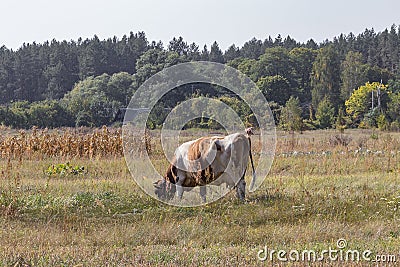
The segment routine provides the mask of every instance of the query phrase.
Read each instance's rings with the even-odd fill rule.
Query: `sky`
[[[182,36],[187,43],[195,42],[201,47],[205,45],[209,46],[216,40],[223,51],[233,44],[240,47],[254,37],[263,40],[269,36],[273,38],[280,34],[285,38],[288,34],[297,41],[304,42],[312,38],[318,43],[327,39],[331,40],[342,33],[347,34],[351,32],[356,35],[373,27],[377,33],[393,25],[400,25],[400,0],[337,0],[333,1],[311,0],[206,0],[199,1],[191,0],[65,0],[0,0],[0,47],[4,45],[8,48],[16,50],[24,43],[42,43],[48,40],[73,40],[91,38],[96,34],[101,40],[115,36],[119,38],[132,32],[144,31],[149,41],[162,41],[166,47],[172,38]]]

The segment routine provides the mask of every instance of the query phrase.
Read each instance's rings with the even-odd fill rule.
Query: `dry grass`
[[[87,158],[91,159],[108,156],[122,156],[122,137],[121,130],[112,128],[105,127],[95,130],[90,130],[86,128],[68,128],[56,130],[38,130],[34,128],[28,132],[23,130],[18,131],[18,133],[10,133],[6,135],[1,135],[0,140],[0,157],[6,159],[10,158],[15,159],[40,159],[52,157],[67,158]]]
[[[266,245],[272,249],[314,249],[320,251],[334,245],[339,238],[346,238],[350,249],[370,250],[377,254],[397,254],[400,243],[399,219],[400,214],[399,155],[399,134],[359,131],[351,131],[347,133],[351,141],[345,146],[332,144],[331,139],[336,133],[332,131],[305,132],[293,138],[279,132],[277,154],[271,172],[260,189],[249,196],[246,203],[239,203],[233,194],[212,204],[196,208],[179,208],[167,206],[147,196],[137,187],[126,168],[124,159],[116,152],[105,153],[107,148],[91,157],[89,152],[80,157],[69,154],[43,154],[36,150],[35,159],[24,150],[12,157],[0,161],[1,176],[0,195],[0,266],[228,266],[258,266],[262,264],[257,258],[257,252]],[[78,174],[62,174],[48,175],[44,172],[49,166],[64,162],[68,159],[73,166],[85,166],[85,171]],[[104,139],[105,128],[93,132],[81,133],[74,137],[72,130],[67,130],[72,140],[85,140],[96,133]],[[160,167],[164,164],[158,156],[156,142],[153,137],[150,144]],[[55,140],[61,139],[65,133],[54,131],[47,134]],[[24,140],[31,140],[35,133],[27,132]],[[8,141],[12,134],[3,137],[3,146]],[[253,143],[255,154],[259,148],[255,138]],[[333,266],[344,266],[343,262],[333,262]],[[119,130],[105,129],[113,135]],[[297,263],[292,266],[309,265],[305,263]],[[21,133],[13,134],[21,139]],[[272,262],[264,262],[267,267]]]

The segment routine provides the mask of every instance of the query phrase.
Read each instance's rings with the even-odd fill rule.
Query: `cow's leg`
[[[206,186],[200,186],[200,195],[203,203],[206,203]]]
[[[241,179],[239,181],[236,188],[237,193],[237,197],[241,200],[244,201],[245,199],[245,191],[246,183],[244,178],[244,174]]]
[[[183,195],[183,187],[180,185],[176,187],[177,191],[176,189],[178,199],[181,200]]]
[[[177,196],[179,200],[181,200],[183,195],[184,190],[182,184],[184,183],[185,179],[186,178],[184,173],[182,171],[178,171],[177,173],[176,190]]]

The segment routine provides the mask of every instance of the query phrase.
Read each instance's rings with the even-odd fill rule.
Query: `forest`
[[[148,40],[144,32],[132,33],[121,38],[115,37],[101,41],[96,35],[91,39],[72,41],[49,41],[42,44],[24,44],[15,51],[4,46],[0,47],[0,124],[14,128],[51,128],[67,126],[85,126],[96,127],[115,123],[115,117],[119,110],[127,106],[131,97],[145,80],[166,67],[189,61],[210,61],[226,64],[241,71],[254,81],[268,100],[277,124],[284,130],[299,130],[333,128],[378,128],[384,130],[400,130],[400,28],[393,25],[381,33],[369,28],[356,36],[352,33],[341,34],[333,39],[318,43],[311,39],[305,43],[298,42],[289,36],[268,37],[264,40],[251,39],[239,47],[233,44],[224,52],[216,41],[209,47],[186,42],[183,37],[175,37],[167,44]],[[170,107],[195,95],[201,94],[217,98],[229,105],[235,106],[238,113],[248,124],[252,123],[249,109],[237,98],[212,85],[192,84],[181,87],[179,92],[165,97],[158,107]],[[154,109],[150,127],[155,128],[161,126],[164,109]],[[202,121],[202,125],[211,126],[207,122]]]

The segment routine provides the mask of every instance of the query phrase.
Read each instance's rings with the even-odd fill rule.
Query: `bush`
[[[376,120],[377,124],[377,125],[380,130],[385,131],[389,130],[390,126],[390,125],[384,114],[380,114],[380,116],[379,114]]]
[[[318,125],[315,124],[315,121],[309,120],[310,119],[307,119],[303,120],[303,125],[305,130],[316,130]]]
[[[280,125],[283,130],[292,131],[299,131],[303,130],[303,123],[301,115],[302,114],[302,110],[300,106],[300,102],[298,98],[296,97],[291,96],[289,100],[286,103],[285,107],[282,108],[282,110],[280,120]]]
[[[1,124],[15,128],[23,128],[27,129],[35,126],[41,128],[54,128],[64,126],[72,126],[73,124],[72,116],[60,105],[59,101],[53,100],[46,100],[30,103],[26,101],[21,101],[15,102],[7,106],[0,107],[0,122]]]
[[[339,134],[330,137],[328,143],[333,146],[337,146],[339,145],[344,146],[348,146],[352,140],[353,139],[349,136],[343,135],[344,134]]]
[[[334,122],[335,118],[335,110],[333,106],[326,96],[319,104],[316,113],[316,118],[318,122],[320,128],[324,129],[329,128],[331,128]]]
[[[400,131],[400,122],[398,121],[393,121],[390,125],[390,130],[393,131]]]
[[[381,115],[378,109],[379,108],[374,108],[374,109],[365,114],[364,117],[363,121],[360,123],[359,128],[373,128],[377,127],[377,120],[380,115]]]
[[[69,163],[64,163],[66,164],[58,164],[50,166],[45,170],[45,173],[49,176],[53,176],[57,175],[62,176],[71,174],[74,175],[82,174],[83,173],[85,168],[82,166],[73,166]]]

